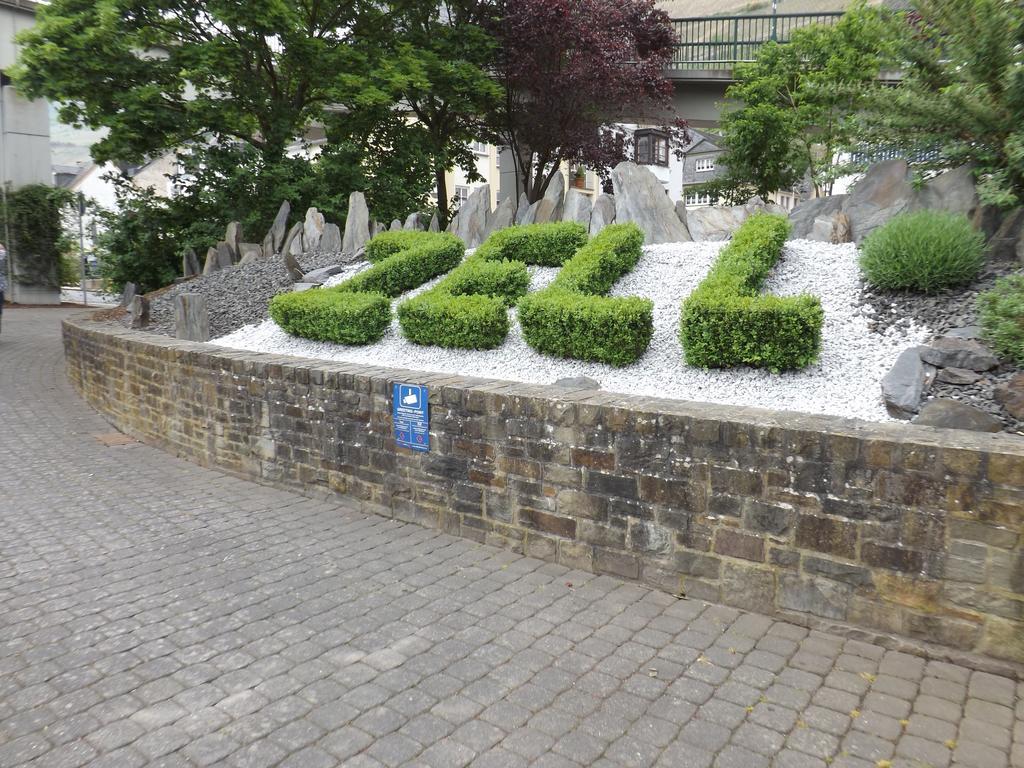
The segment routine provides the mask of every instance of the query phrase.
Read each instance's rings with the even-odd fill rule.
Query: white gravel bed
[[[686,366],[677,332],[681,302],[705,276],[724,243],[691,243],[648,246],[637,268],[616,285],[612,295],[638,295],[654,300],[654,335],[648,351],[636,364],[619,369],[603,364],[549,358],[534,351],[524,341],[513,310],[510,336],[500,348],[488,351],[449,350],[413,345],[402,337],[396,319],[381,342],[360,348],[289,337],[271,320],[248,326],[213,341],[223,346],[254,351],[537,383],[551,383],[563,377],[587,376],[598,381],[605,391],[886,421],[890,420],[880,399],[880,381],[902,350],[928,340],[930,330],[911,324],[878,333],[869,329],[870,307],[861,303],[861,282],[855,246],[795,241],[788,243],[781,260],[767,282],[766,290],[786,296],[808,291],[820,297],[826,315],[820,361],[801,371],[777,374],[755,369],[707,370]],[[558,273],[555,269],[531,268],[533,291],[545,286]]]

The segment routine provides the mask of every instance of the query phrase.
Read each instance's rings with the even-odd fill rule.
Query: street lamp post
[[[86,200],[84,194],[80,192],[78,196],[79,229],[80,249],[81,273],[81,284],[83,296],[83,305],[88,306],[86,286],[86,255],[84,245],[84,217],[86,209]]]

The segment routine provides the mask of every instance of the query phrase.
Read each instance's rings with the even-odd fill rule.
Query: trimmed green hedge
[[[508,308],[528,292],[529,276],[526,265],[562,265],[587,241],[587,229],[579,223],[561,222],[508,228],[495,233],[460,266],[432,289],[398,305],[398,316],[404,336],[415,344],[468,349],[492,349],[503,344],[509,329]]]
[[[458,238],[446,233],[398,232],[385,235],[403,234],[412,236],[404,238],[405,248],[378,261],[374,266],[339,285],[328,289],[314,289],[298,293],[281,294],[273,298],[270,305],[270,316],[289,334],[315,340],[349,344],[364,345],[380,340],[392,320],[389,300],[455,268],[464,256],[464,245]],[[369,242],[374,243],[383,233]]]
[[[376,263],[422,243],[424,235],[437,234],[418,231],[389,231],[378,234],[367,243],[365,249],[365,258],[372,263]]]
[[[559,357],[602,362],[617,366],[623,366],[635,362],[648,348],[653,332],[653,302],[636,297],[609,298],[605,296],[617,281],[635,267],[641,257],[644,237],[640,229],[633,224],[619,224],[608,227],[567,262],[553,283],[545,290],[526,296],[519,301],[519,319],[527,343],[541,353]]]
[[[683,303],[680,327],[680,337],[688,364],[707,368],[745,365],[766,368],[774,371],[803,368],[816,360],[820,351],[824,315],[818,298],[808,295],[782,297],[759,294],[763,282],[779,258],[790,229],[789,221],[785,216],[755,215],[745,222],[719,256],[709,275]]]
[[[978,299],[980,320],[984,333],[984,338],[1000,356],[1019,366],[1024,366],[1024,272],[997,279],[995,287],[981,294]]]

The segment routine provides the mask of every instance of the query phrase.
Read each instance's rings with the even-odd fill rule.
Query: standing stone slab
[[[527,215],[531,205],[525,192],[522,192],[518,200],[515,221],[516,225],[520,225],[524,223],[524,220]]]
[[[391,223],[389,230],[393,232],[396,231],[401,231],[403,228],[403,223],[398,219],[394,219]]]
[[[678,218],[684,226],[688,227],[688,211],[685,200],[678,200],[675,205],[675,210]]]
[[[296,254],[301,255],[302,251],[302,238],[303,224],[300,222],[293,225],[286,237],[282,247],[282,255]]]
[[[570,188],[566,194],[562,219],[564,221],[581,223],[589,228],[592,212],[593,205],[589,197],[575,188]]]
[[[298,282],[303,281],[304,271],[294,254],[290,252],[286,251],[283,256],[284,264],[293,282]]]
[[[364,194],[360,192],[353,192],[350,196],[348,213],[341,250],[344,254],[349,255],[356,253],[360,248],[364,247],[370,238],[369,223],[369,213]]]
[[[432,216],[428,226],[428,232],[436,233],[440,231],[439,219],[436,211]]]
[[[844,212],[849,216],[852,226],[854,240],[858,245],[872,232],[896,216],[913,209],[916,195],[910,180],[910,172],[905,160],[895,159],[872,166],[864,177],[854,187],[844,205]]]
[[[250,257],[250,261],[264,257],[263,256],[263,250],[261,244],[251,243],[241,243],[239,247],[240,259],[246,259],[246,257]]]
[[[542,200],[550,202],[550,213],[545,214],[548,217],[538,221],[537,223],[555,222],[562,220],[564,209],[566,190],[566,182],[564,174],[559,170],[554,175],[549,183],[548,187]],[[543,209],[547,211],[547,205]]]
[[[184,293],[175,297],[175,334],[177,338],[187,340],[204,342],[209,340],[210,336],[209,321],[206,297],[200,294]]]
[[[226,269],[232,266],[237,260],[235,251],[229,243],[222,241],[217,243],[216,247],[217,255],[217,261],[220,269]]]
[[[495,232],[513,225],[515,218],[515,201],[510,197],[506,197],[488,217],[484,240]]]
[[[608,194],[602,194],[594,201],[590,222],[590,235],[595,236],[607,226],[615,222],[616,216],[616,205],[614,197]]]
[[[193,277],[201,274],[201,269],[197,255],[193,249],[189,248],[183,255],[182,260],[182,273],[184,277]]]
[[[452,221],[450,231],[462,240],[467,248],[474,248],[479,246],[486,236],[487,222],[491,212],[490,205],[491,190],[489,184],[484,184],[473,191]]]
[[[646,244],[688,242],[692,239],[686,226],[679,220],[674,204],[655,175],[648,169],[629,162],[622,162],[612,172],[612,180],[615,193],[616,221],[620,223],[631,222],[637,224],[644,233]]]
[[[403,229],[410,231],[415,231],[423,229],[420,219],[420,215],[417,211],[408,216],[404,224]]]
[[[206,275],[211,274],[220,270],[220,266],[217,249],[214,247],[209,247],[207,253],[202,274]]]
[[[136,294],[133,298],[129,306],[129,312],[131,320],[131,328],[136,329],[144,329],[149,325],[150,319],[150,301],[144,296]]]
[[[309,252],[316,251],[321,249],[321,241],[326,224],[325,217],[314,206],[307,210],[303,226],[303,252]]]
[[[826,219],[830,220],[837,214],[841,212],[848,198],[847,194],[811,199],[800,203],[788,214],[792,225],[789,240],[809,239],[818,219]]]
[[[328,253],[340,253],[342,250],[342,233],[339,227],[335,224],[331,223],[327,223],[324,227],[320,243],[319,250]]]
[[[125,283],[122,294],[121,301],[121,306],[126,308],[130,306],[137,293],[137,285],[133,282],[130,281]]]
[[[232,263],[236,263],[242,257],[241,248],[241,244],[243,240],[242,227],[240,222],[234,221],[229,223],[226,229],[224,241],[230,249],[232,258]]]
[[[264,253],[267,257],[281,252],[287,232],[287,223],[291,210],[289,201],[284,201],[281,205],[277,214],[264,239],[263,246]]]

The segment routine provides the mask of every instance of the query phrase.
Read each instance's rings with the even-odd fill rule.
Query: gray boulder
[[[545,198],[536,202],[527,209],[526,214],[523,218],[521,224],[526,225],[548,223],[556,220],[554,217],[556,211],[554,202],[549,199]]]
[[[616,218],[616,204],[613,196],[606,194],[600,194],[594,202],[590,222],[590,235],[593,236],[597,234],[607,226],[615,222]]]
[[[369,223],[369,213],[363,192],[353,192],[350,196],[349,205],[341,251],[346,255],[353,254],[367,243],[370,238]]]
[[[940,398],[931,401],[922,408],[919,415],[913,419],[913,423],[919,425],[994,433],[1002,431],[1002,424],[998,419],[982,410],[973,406],[953,400]]]
[[[909,419],[919,411],[928,373],[925,365],[921,358],[920,346],[905,350],[900,354],[891,370],[884,376],[881,382],[882,397],[888,413],[895,418]]]
[[[404,229],[409,231],[422,230],[422,226],[419,213],[414,212],[408,216],[403,226]]]
[[[913,209],[925,209],[962,214],[970,218],[974,218],[980,206],[972,167],[967,165],[949,170],[927,181],[918,193],[913,205]]]
[[[192,277],[201,274],[201,269],[197,254],[193,249],[189,248],[183,255],[182,260],[182,273],[184,277]]]
[[[389,231],[401,231],[403,228],[403,222],[395,218],[390,225]]]
[[[674,204],[665,192],[664,187],[654,174],[648,169],[629,162],[622,162],[611,173],[615,195],[616,221],[620,223],[631,222],[637,224],[644,233],[646,244],[681,242],[691,241],[690,233],[677,215]]]
[[[291,210],[289,200],[282,203],[274,220],[263,241],[263,251],[266,256],[270,256],[275,254],[281,252],[287,232],[287,223]]]
[[[522,192],[519,198],[517,205],[515,223],[518,225],[522,225],[531,205],[525,192]]]
[[[238,263],[239,266],[246,265],[254,262],[258,260],[259,256],[258,252],[250,251],[243,256]]]
[[[124,284],[121,299],[121,306],[126,307],[130,306],[137,293],[137,285],[133,282],[129,281]]]
[[[818,219],[832,219],[837,213],[841,212],[848,198],[847,194],[811,199],[798,204],[789,214],[792,227],[790,239],[810,239],[811,234]]]
[[[326,223],[324,226],[319,246],[319,250],[326,253],[338,253],[342,252],[342,233],[338,225],[331,223]]]
[[[946,332],[946,337],[960,338],[965,339],[981,339],[984,330],[978,325],[971,325],[952,329]]]
[[[928,346],[921,349],[921,357],[926,362],[939,368],[959,368],[982,372],[997,367],[999,363],[998,358],[987,348],[976,340],[951,337],[938,338]]]
[[[1017,258],[1017,251],[1018,245],[1024,236],[1024,208],[1016,208],[1006,213],[996,231],[988,242],[987,249],[987,255],[989,259],[997,261],[1012,262]]]
[[[675,203],[675,209],[677,216],[684,226],[688,227],[688,217],[689,213],[684,199]]]
[[[314,206],[307,210],[303,226],[303,252],[310,252],[320,250],[320,245],[326,223],[325,218]]]
[[[303,224],[300,222],[293,225],[289,231],[282,245],[281,252],[286,255],[298,253],[300,256],[302,252],[302,238]]]
[[[995,400],[1001,404],[1011,416],[1017,419],[1024,420],[1024,373],[1018,373],[1009,379],[996,385],[993,392]]]
[[[750,214],[749,209],[745,206],[713,206],[698,208],[688,212],[688,224],[690,233],[695,241],[724,241],[730,239]]]
[[[515,202],[512,197],[507,197],[500,202],[498,206],[488,217],[486,229],[484,236],[484,241],[493,233],[505,228],[513,226],[515,218]]]
[[[951,367],[940,369],[937,374],[936,380],[940,382],[959,386],[970,385],[976,383],[982,379],[982,375],[976,372],[966,369]]]
[[[263,254],[263,250],[261,244],[251,243],[240,243],[239,250],[240,258],[245,260],[246,256],[251,256],[255,259],[262,258]]]
[[[439,221],[437,213],[433,213],[432,217],[428,226],[428,231],[436,233],[440,231]]]
[[[488,219],[491,213],[490,203],[491,195],[490,184],[485,184],[473,190],[450,224],[449,230],[463,241],[467,248],[476,248],[481,244],[486,236]]]
[[[300,282],[305,283],[309,283],[322,284],[329,278],[335,275],[340,274],[343,270],[342,266],[338,265],[331,265],[319,269],[313,270],[303,275]]]
[[[581,223],[589,228],[592,212],[593,205],[590,198],[575,188],[572,188],[566,193],[562,218],[563,221],[575,222]]]
[[[858,245],[872,232],[896,216],[918,208],[916,194],[911,182],[911,176],[906,160],[894,159],[872,166],[864,177],[855,184],[844,206],[844,212],[850,217],[854,240]]]

